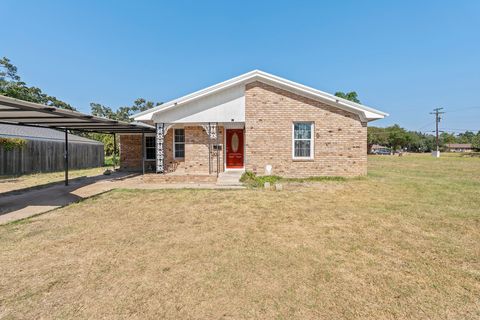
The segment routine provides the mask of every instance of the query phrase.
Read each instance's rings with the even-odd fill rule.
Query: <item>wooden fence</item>
[[[0,144],[0,175],[15,175],[42,172],[47,172],[60,171],[64,170],[64,143],[57,141],[35,140],[27,140],[27,144],[22,148],[15,148],[12,150],[6,150]],[[104,145],[94,144],[69,142],[69,169],[79,169],[103,166],[104,162]]]

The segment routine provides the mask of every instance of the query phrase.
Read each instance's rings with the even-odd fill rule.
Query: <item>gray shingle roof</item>
[[[4,124],[0,124],[0,137],[21,138],[29,140],[44,140],[64,142],[65,136],[63,132],[56,130],[47,128],[35,127],[23,126]],[[80,143],[99,144],[103,144],[97,141],[78,136],[76,135],[68,134],[69,143]]]

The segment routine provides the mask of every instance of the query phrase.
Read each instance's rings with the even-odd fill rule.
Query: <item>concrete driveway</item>
[[[134,177],[134,175],[118,172],[109,176],[105,175],[78,178],[70,180],[69,186],[65,186],[63,182],[55,183],[49,186],[42,188],[32,188],[21,190],[17,190],[0,194],[0,224],[7,223],[12,221],[21,219],[67,205],[72,203],[112,189],[120,182]]]
[[[225,186],[208,183],[179,183],[175,184],[167,183],[145,183],[142,178],[142,175],[119,172],[116,172],[111,175],[102,175],[78,178],[70,180],[69,186],[65,186],[62,182],[52,184],[43,188],[36,188],[12,191],[4,193],[0,193],[0,224],[3,224],[22,219],[52,210],[116,188],[141,189],[167,189],[194,188],[217,189],[233,189],[244,188],[240,186]]]

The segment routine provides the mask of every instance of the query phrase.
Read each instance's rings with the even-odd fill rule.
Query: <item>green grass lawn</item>
[[[408,155],[403,157],[379,156],[369,158],[369,176],[364,179],[348,179],[344,181],[288,182],[280,192],[258,189],[236,190],[116,190],[40,216],[0,227],[0,318],[47,319],[67,318],[238,319],[480,319],[480,158],[445,156],[437,160],[427,155]]]

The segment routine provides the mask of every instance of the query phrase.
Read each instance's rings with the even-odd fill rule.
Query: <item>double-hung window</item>
[[[185,157],[185,130],[183,129],[178,128],[174,129],[174,146],[173,150],[174,154],[174,158],[176,159]]]
[[[148,160],[155,160],[156,158],[156,137],[154,136],[146,136],[145,139],[145,159]]]
[[[313,149],[314,143],[313,139],[314,131],[314,126],[313,122],[293,122],[293,131],[292,133],[293,139],[292,153],[293,159],[313,159]]]

